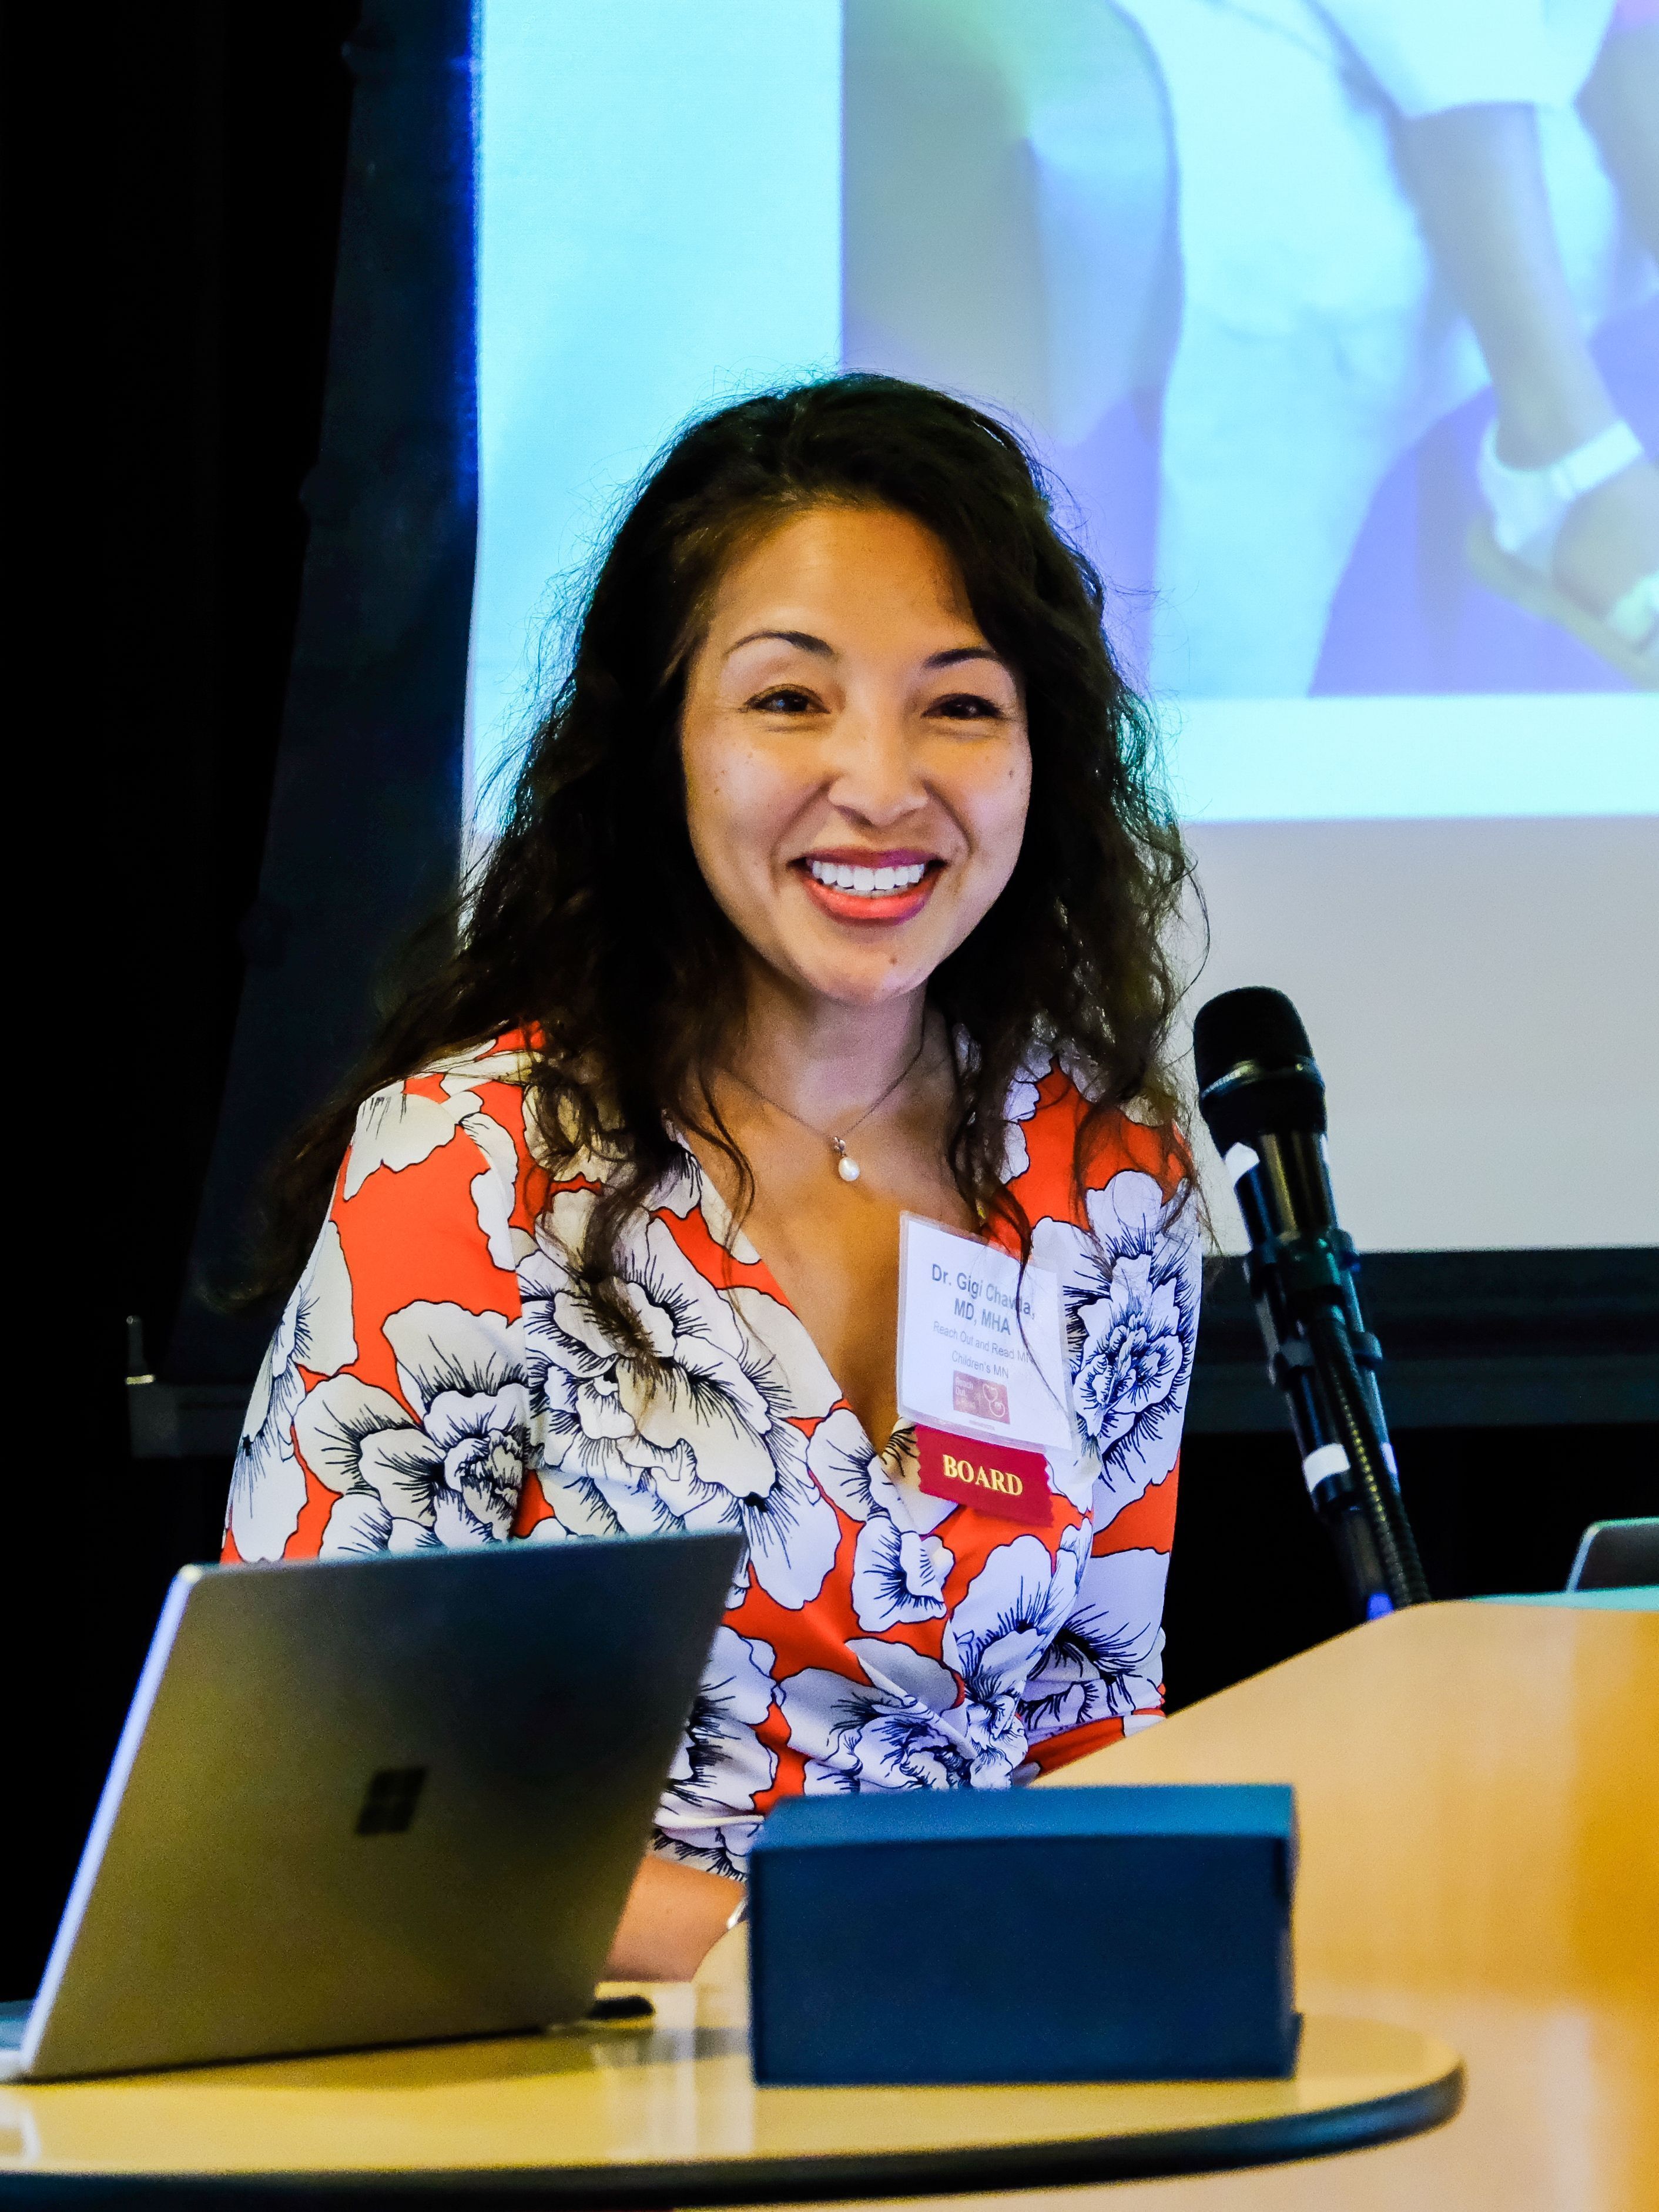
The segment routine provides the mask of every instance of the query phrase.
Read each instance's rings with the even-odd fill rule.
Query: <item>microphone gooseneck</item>
[[[1364,1327],[1354,1279],[1359,1263],[1352,1241],[1338,1225],[1325,1155],[1325,1087],[1299,1015],[1283,993],[1253,987],[1221,994],[1200,1010],[1193,1034],[1200,1108],[1238,1199],[1250,1245],[1245,1273],[1267,1346],[1270,1378],[1285,1395],[1313,1504],[1334,1539],[1355,1613],[1363,1619],[1427,1600],[1429,1595],[1398,1485],[1376,1376],[1382,1349]]]

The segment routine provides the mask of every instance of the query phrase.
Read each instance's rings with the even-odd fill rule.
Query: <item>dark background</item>
[[[15,929],[14,1037],[28,1036],[19,1166],[6,1221],[21,1314],[13,1327],[40,1414],[9,1455],[4,1548],[11,1867],[0,1931],[0,1991],[32,1993],[167,1581],[178,1563],[214,1555],[228,1465],[130,1459],[124,1316],[141,1314],[154,1352],[171,1329],[214,1133],[246,965],[239,933],[256,897],[307,532],[300,487],[318,452],[352,86],[340,54],[356,0],[188,0],[162,9],[97,5],[62,16],[9,16],[13,389],[6,408],[15,500],[9,532],[13,744],[31,765],[11,845],[29,888]]]
[[[28,337],[8,418],[21,496],[12,529],[13,690],[39,780],[25,790],[13,842],[31,901],[18,937],[12,1082],[26,1165],[7,1218],[20,1298],[6,1528],[9,1771],[19,1784],[0,1943],[0,1996],[32,1992],[167,1579],[180,1563],[216,1553],[228,1458],[135,1461],[127,1452],[125,1316],[142,1315],[153,1359],[172,1340],[246,974],[271,953],[259,879],[308,535],[301,489],[319,452],[354,81],[340,58],[358,0],[201,0],[167,10],[91,8],[13,55],[17,270],[9,285]],[[1215,1379],[1188,1441],[1167,1618],[1171,1704],[1188,1703],[1347,1626],[1337,1577],[1285,1431],[1228,1421],[1245,1367],[1235,1314],[1201,1348]],[[1406,1496],[1437,1595],[1559,1587],[1585,1522],[1654,1508],[1654,1427],[1608,1424],[1594,1385],[1554,1400],[1573,1419],[1450,1429],[1430,1390],[1397,1436]],[[1548,1328],[1548,1273],[1537,1269],[1532,1330]]]

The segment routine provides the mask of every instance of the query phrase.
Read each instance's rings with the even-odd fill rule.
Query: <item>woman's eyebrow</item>
[[[808,633],[779,629],[763,629],[749,634],[737,641],[724,657],[728,658],[744,647],[753,642],[772,641],[786,642],[801,650],[823,657],[835,658],[834,648],[824,640]]]
[[[750,644],[763,641],[780,641],[820,657],[836,658],[836,650],[828,641],[812,634],[787,629],[763,629],[745,635],[727,649],[726,659]],[[988,646],[964,646],[946,649],[928,657],[923,665],[927,669],[938,669],[979,660],[1006,668],[1007,663]]]

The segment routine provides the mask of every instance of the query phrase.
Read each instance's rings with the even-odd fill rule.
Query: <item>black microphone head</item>
[[[1327,1126],[1324,1087],[1304,1024],[1288,997],[1267,988],[1245,988],[1220,994],[1201,1007],[1194,1024],[1194,1051],[1200,1110],[1218,1150],[1224,1157],[1236,1143],[1253,1144],[1263,1133],[1323,1133]]]

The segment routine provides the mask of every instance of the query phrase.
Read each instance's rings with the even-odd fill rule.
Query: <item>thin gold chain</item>
[[[775,1111],[811,1132],[838,1154],[844,1154],[847,1140],[907,1082],[922,1056],[927,1042],[926,1023],[915,1053],[887,1089],[839,1134],[824,1131],[777,1102],[735,1070],[728,1067],[721,1071]]]

